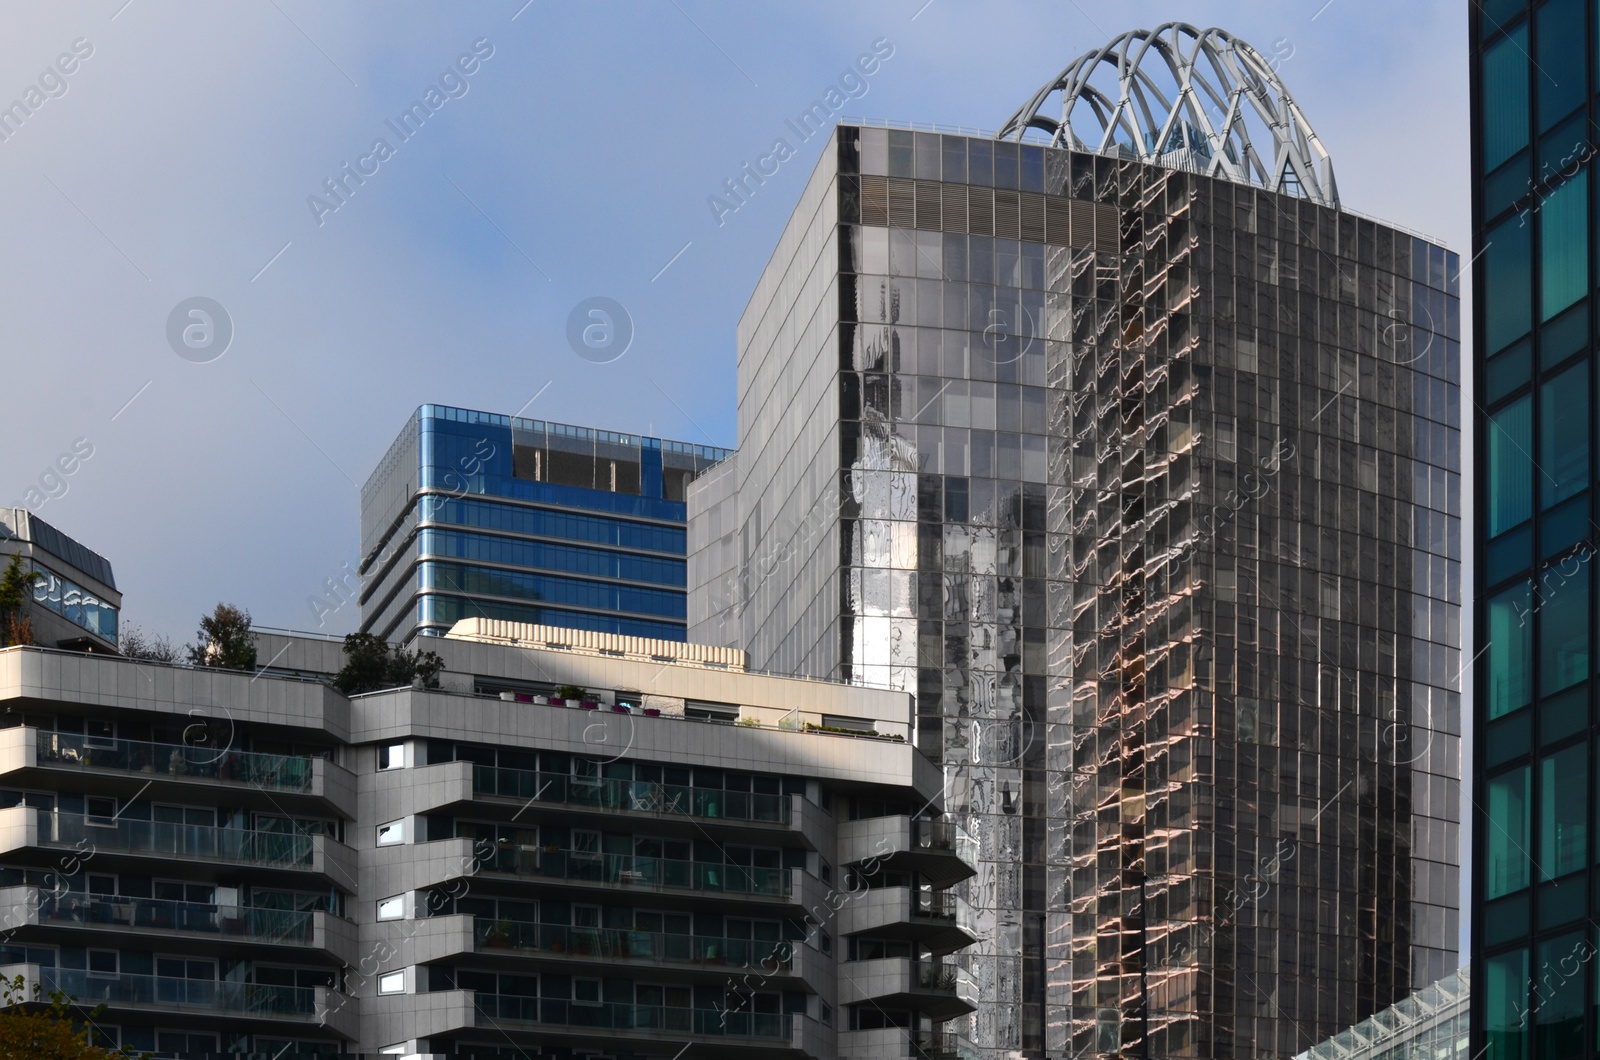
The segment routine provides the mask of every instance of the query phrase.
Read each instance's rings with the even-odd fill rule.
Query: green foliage
[[[109,1060],[139,1056],[148,1058],[150,1054],[135,1054],[126,1048],[111,1050],[89,1044],[90,1025],[104,1012],[105,1005],[98,1006],[81,1018],[74,1010],[74,1000],[59,990],[45,991],[40,983],[34,983],[30,993],[23,975],[2,981],[4,998],[0,1008],[0,1060]]]
[[[219,602],[211,615],[201,617],[197,634],[197,643],[188,648],[189,661],[194,665],[221,669],[250,670],[255,669],[257,658],[255,637],[251,630],[251,615],[232,605]]]
[[[23,612],[24,607],[32,597],[33,588],[42,576],[39,572],[23,568],[24,559],[20,553],[14,553],[0,578],[0,646],[33,643],[31,623]]]
[[[122,629],[119,650],[125,658],[166,664],[177,663],[180,657],[180,652],[166,636],[147,633],[134,624],[125,624]]]
[[[347,696],[397,687],[417,686],[427,689],[439,688],[438,674],[444,664],[437,653],[430,651],[411,652],[398,645],[392,646],[377,636],[366,633],[353,633],[345,637],[343,649],[347,661],[333,682],[336,690]]]
[[[554,696],[565,701],[581,701],[586,699],[589,694],[583,687],[567,684],[558,687],[555,691]]]

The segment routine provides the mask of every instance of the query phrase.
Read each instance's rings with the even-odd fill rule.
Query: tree
[[[159,663],[175,663],[179,661],[180,655],[179,649],[165,636],[148,634],[138,627],[131,624],[123,628],[119,648],[121,654],[128,659],[149,661]]]
[[[221,669],[248,670],[255,668],[257,655],[254,635],[251,631],[251,615],[232,605],[218,602],[212,615],[201,617],[197,634],[197,643],[187,648],[190,662],[195,665]]]
[[[14,553],[0,579],[0,646],[19,644],[30,644],[34,643],[31,622],[23,609],[32,597],[34,587],[43,577],[37,570],[24,570],[22,553]]]
[[[439,687],[438,674],[444,663],[438,654],[430,651],[411,652],[398,645],[391,646],[381,638],[369,633],[352,633],[345,637],[343,649],[347,661],[332,683],[335,689],[347,696],[396,687],[415,686],[430,689]]]
[[[81,1019],[74,1011],[73,1000],[59,990],[45,992],[41,984],[33,983],[30,996],[24,976],[18,975],[14,979],[0,980],[4,985],[4,1007],[0,1009],[0,1060],[110,1060],[138,1055],[127,1049],[111,1050],[89,1044],[90,1027],[106,1006],[100,1005]]]

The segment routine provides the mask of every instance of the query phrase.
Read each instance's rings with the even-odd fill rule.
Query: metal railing
[[[292,834],[210,826],[142,821],[64,813],[43,808],[37,810],[38,842],[45,846],[65,846],[86,854],[99,850],[233,861],[272,867],[309,867],[313,859],[313,837],[303,834]]]
[[[498,994],[475,993],[475,1004],[479,1014],[490,1019],[598,1029],[665,1032],[703,1037],[752,1037],[787,1040],[792,1037],[793,1015],[725,1011],[721,1010],[605,1002],[592,1004],[558,999]]]
[[[308,791],[312,784],[313,758],[302,756],[287,756],[178,744],[86,737],[80,735],[41,730],[37,734],[38,763],[42,765],[221,780],[284,791]]]
[[[40,973],[44,991],[58,990],[84,1003],[102,1002],[205,1009],[233,1013],[312,1017],[316,1013],[315,988],[293,987],[131,974],[106,974],[77,970],[43,968]]]
[[[794,943],[660,932],[574,927],[478,918],[474,919],[474,942],[479,949],[508,949],[516,951],[606,959],[635,959],[742,968],[758,968],[770,972],[791,968]]]
[[[913,916],[955,921],[957,912],[957,897],[952,891],[929,891],[913,890],[911,900]]]
[[[786,897],[791,894],[791,870],[679,860],[635,855],[591,854],[563,850],[551,851],[535,847],[503,845],[478,862],[485,870],[519,875],[650,888],[675,888],[711,892]]]
[[[570,774],[474,765],[473,772],[474,795],[498,796],[623,812],[649,812],[691,817],[785,824],[791,823],[791,796],[763,794],[619,779],[574,777]]]
[[[195,932],[262,941],[309,943],[313,937],[313,914],[308,912],[173,901],[134,897],[44,893],[39,902],[40,923],[76,923]]]
[[[912,965],[916,983],[922,989],[946,991],[954,991],[957,984],[957,968],[952,962],[933,960],[913,960]]]

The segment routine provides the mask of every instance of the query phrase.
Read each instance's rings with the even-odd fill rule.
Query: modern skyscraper
[[[1581,0],[1486,0],[1469,6],[1471,51],[1476,461],[1474,779],[1472,874],[1472,1052],[1493,1059],[1590,1055],[1595,1047],[1596,904],[1592,815],[1596,805],[1593,618],[1594,494],[1593,181],[1596,11]]]
[[[1437,245],[1340,208],[1329,159],[1267,59],[1224,32],[1175,24],[1129,34],[1081,58],[1040,90],[996,138],[841,125],[813,174],[739,325],[739,451],[690,488],[691,640],[747,647],[754,666],[914,691],[920,748],[944,764],[948,807],[979,842],[979,873],[964,886],[979,945],[960,956],[979,1001],[965,1034],[985,1057],[1294,1055],[1455,969],[1459,750],[1459,323],[1456,257]]]
[[[728,454],[716,448],[426,404],[417,410],[362,489],[361,629],[392,641],[408,642],[417,635],[441,635],[461,618],[480,617],[672,640],[685,639],[685,484]]]

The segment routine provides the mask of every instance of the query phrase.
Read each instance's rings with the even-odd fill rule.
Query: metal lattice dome
[[[1175,21],[1150,30],[1133,30],[1073,61],[1008,119],[998,137],[1022,140],[1032,131],[1043,132],[1053,146],[1127,157],[1264,187],[1332,206],[1339,205],[1331,159],[1276,72],[1275,65],[1249,44],[1218,28],[1201,29]],[[1059,120],[1041,112],[1059,94]]]

